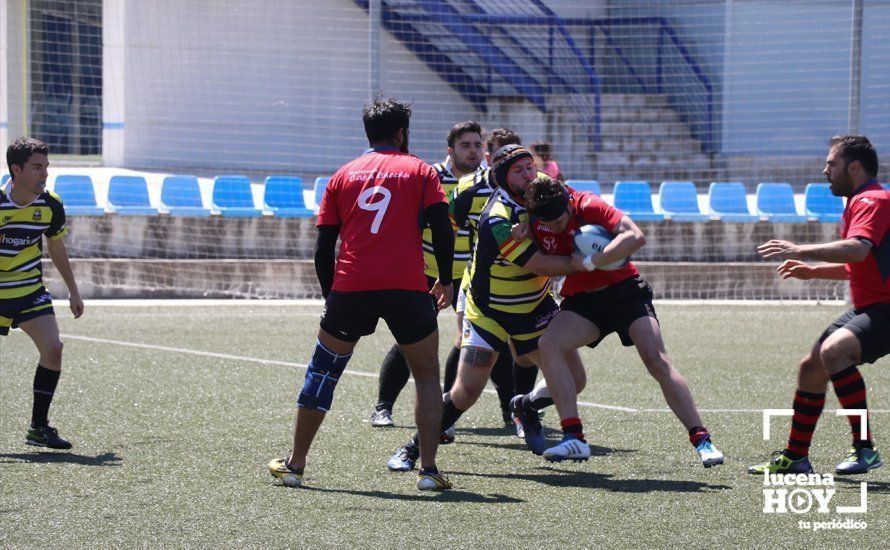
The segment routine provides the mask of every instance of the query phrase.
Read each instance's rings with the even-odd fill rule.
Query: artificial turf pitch
[[[632,348],[622,348],[614,335],[596,349],[581,352],[590,378],[581,400],[614,408],[585,405],[581,412],[593,457],[586,463],[549,464],[528,452],[510,428],[503,428],[496,397],[488,393],[459,421],[456,444],[440,447],[439,465],[452,479],[455,489],[443,494],[418,493],[414,474],[390,473],[384,463],[413,431],[413,390],[410,383],[395,407],[395,429],[371,429],[368,420],[376,395],[379,364],[393,340],[382,322],[376,334],[361,341],[337,390],[334,405],[310,454],[305,490],[273,486],[265,464],[289,451],[296,395],[314,341],[320,307],[259,305],[132,307],[89,306],[83,319],[74,321],[63,306],[57,307],[65,343],[64,371],[49,420],[76,444],[71,452],[46,451],[24,445],[36,352],[20,330],[0,341],[0,547],[190,546],[205,547],[685,547],[882,547],[890,534],[890,467],[871,472],[868,477],[837,481],[830,514],[764,514],[763,478],[745,474],[746,466],[768,459],[770,451],[783,448],[790,418],[773,419],[771,441],[763,441],[761,408],[790,408],[798,360],[841,307],[786,304],[771,306],[657,305],[670,356],[689,383],[705,422],[728,459],[725,465],[705,470],[698,463],[683,431]],[[847,420],[833,415],[838,403],[831,392],[810,454],[817,472],[831,472],[850,446]],[[890,420],[890,359],[863,368],[878,448],[890,459],[890,446],[883,446]],[[849,519],[867,521],[866,529],[811,531],[798,523]],[[859,481],[868,481],[868,512],[856,515],[835,514],[833,507],[859,504]],[[443,359],[455,333],[453,313],[441,316]],[[556,414],[552,411],[543,419],[552,440],[558,439]]]

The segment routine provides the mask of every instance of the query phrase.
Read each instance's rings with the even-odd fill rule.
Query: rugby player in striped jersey
[[[10,328],[21,328],[33,341],[39,352],[39,359],[33,383],[33,402],[31,423],[25,439],[26,444],[57,449],[70,449],[73,445],[48,424],[48,413],[61,372],[63,347],[53,309],[51,295],[44,286],[41,261],[45,236],[50,258],[67,286],[69,293],[69,306],[76,319],[85,311],[62,238],[69,232],[60,196],[46,190],[48,174],[48,146],[39,140],[21,137],[7,147],[7,160],[11,181],[0,192],[0,336],[8,334]]]

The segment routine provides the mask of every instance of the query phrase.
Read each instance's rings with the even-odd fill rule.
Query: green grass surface
[[[724,466],[705,470],[697,463],[685,434],[632,349],[622,348],[614,335],[594,351],[582,351],[590,381],[581,398],[586,402],[633,407],[636,413],[584,406],[581,411],[594,456],[584,464],[551,465],[532,455],[501,421],[496,398],[488,393],[459,423],[456,444],[440,449],[439,466],[450,475],[456,489],[441,495],[416,492],[413,475],[388,473],[384,461],[413,432],[413,391],[406,391],[395,407],[396,429],[371,429],[368,419],[378,388],[376,378],[345,375],[311,454],[307,474],[308,490],[273,487],[265,464],[289,450],[295,399],[304,375],[299,367],[81,340],[79,336],[304,364],[313,345],[319,307],[259,306],[118,308],[94,306],[77,322],[59,307],[62,332],[66,334],[65,371],[49,418],[75,445],[72,453],[44,452],[22,444],[30,411],[35,353],[27,337],[18,330],[0,343],[0,546],[399,547],[824,547],[882,547],[890,534],[890,467],[869,474],[869,509],[866,515],[763,515],[762,478],[746,475],[745,468],[783,446],[790,419],[775,419],[772,441],[762,441],[761,414],[739,410],[790,407],[797,361],[840,308],[789,305],[746,307],[660,305],[659,311],[670,355],[691,386],[705,421],[728,460]],[[831,472],[850,444],[846,420],[831,413],[822,416],[811,455],[818,471]],[[376,335],[362,340],[348,370],[374,374],[392,341],[382,322]],[[863,369],[873,410],[890,410],[890,360]],[[850,517],[867,520],[867,530],[814,532],[798,529],[798,520],[823,521]],[[859,483],[839,482],[832,506],[858,504]],[[873,414],[878,444],[890,430],[890,413]],[[442,316],[444,354],[455,332],[451,313]],[[551,411],[544,420],[555,440],[557,419]],[[838,407],[832,394],[826,407]]]

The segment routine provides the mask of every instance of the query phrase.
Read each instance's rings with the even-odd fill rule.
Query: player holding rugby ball
[[[544,457],[550,461],[583,460],[589,457],[590,449],[584,438],[582,423],[578,415],[576,380],[585,380],[585,371],[570,372],[578,366],[566,364],[565,353],[585,346],[594,347],[610,333],[617,332],[624,346],[634,345],[647,369],[660,385],[667,403],[688,431],[690,439],[704,467],[722,464],[725,458],[711,441],[709,431],[704,428],[686,381],[672,365],[666,352],[652,300],[653,290],[627,258],[646,244],[642,231],[627,215],[609,205],[594,193],[573,191],[547,177],[539,177],[530,184],[525,193],[531,224],[527,227],[515,227],[516,232],[531,231],[544,254],[571,255],[579,244],[597,228],[591,228],[579,233],[581,227],[593,225],[601,226],[615,237],[600,251],[587,258],[588,272],[568,275],[561,291],[563,298],[559,312],[539,340],[542,361],[541,367],[548,388],[538,387],[531,393],[517,398],[516,407],[528,412],[555,402],[565,438],[544,452]]]

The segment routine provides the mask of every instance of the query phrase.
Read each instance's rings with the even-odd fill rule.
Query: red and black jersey
[[[890,303],[890,191],[886,190],[874,179],[858,188],[848,200],[842,217],[841,236],[844,239],[856,238],[866,240],[872,244],[871,252],[864,261],[846,264],[851,292],[851,298],[854,308],[859,309],[875,303]]]
[[[434,204],[447,202],[436,171],[429,165],[412,155],[388,147],[369,150],[362,156],[346,164],[333,175],[325,191],[320,208],[317,226],[340,226],[340,246],[332,290],[339,291],[360,291],[397,289],[427,291],[421,238],[423,210]]]
[[[571,255],[574,251],[574,234],[583,225],[599,225],[614,233],[624,213],[608,204],[594,193],[570,190],[570,203],[573,207],[574,215],[563,232],[555,233],[537,220],[533,220],[532,229],[541,251],[546,254],[563,255]],[[638,274],[637,268],[629,261],[625,266],[613,271],[598,270],[568,275],[561,289],[561,295],[565,297],[581,292],[594,290],[613,285]]]

